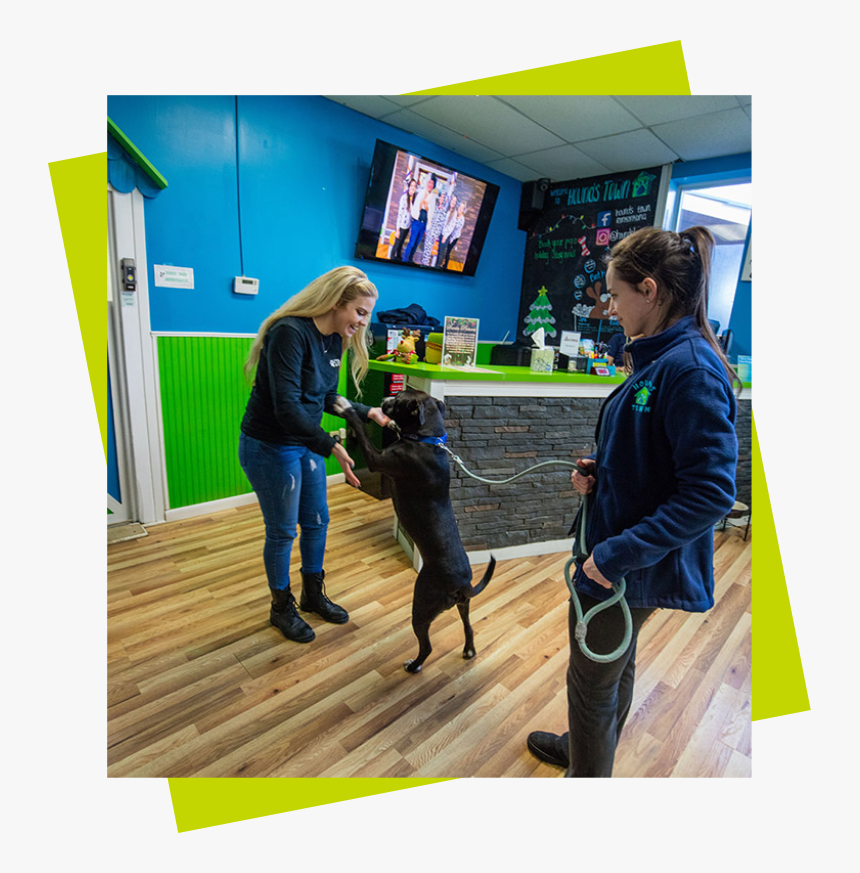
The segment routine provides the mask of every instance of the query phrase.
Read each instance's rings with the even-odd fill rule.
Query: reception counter
[[[484,365],[469,370],[422,363],[411,365],[371,361],[371,373],[404,375],[405,386],[421,390],[445,402],[449,449],[461,459],[466,469],[486,479],[502,480],[546,460],[572,461],[592,451],[594,432],[602,402],[625,378],[621,375],[606,377],[557,371],[552,374],[532,373],[528,368]],[[451,497],[465,547],[473,563],[484,563],[492,552],[498,559],[566,551],[572,546],[568,533],[581,501],[570,483],[570,466],[545,467],[505,485],[483,483],[471,477],[452,461]],[[737,429],[742,448],[738,468],[738,499],[750,504],[751,386],[746,384],[740,397]],[[411,542],[395,524],[395,534],[408,552],[412,553]],[[368,395],[363,402],[379,402]]]

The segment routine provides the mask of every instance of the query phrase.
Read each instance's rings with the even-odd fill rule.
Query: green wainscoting
[[[245,337],[158,336],[157,341],[159,378],[169,507],[173,509],[249,493],[251,488],[238,462],[238,435],[250,389],[242,369],[253,339]],[[336,430],[344,425],[343,419],[324,414],[322,425],[326,430]],[[326,469],[329,476],[342,471],[336,461],[327,458]],[[345,394],[346,370],[344,366],[341,371],[339,391]]]

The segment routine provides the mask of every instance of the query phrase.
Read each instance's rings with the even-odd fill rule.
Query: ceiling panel
[[[505,96],[498,99],[508,103],[535,121],[569,142],[574,142],[601,137],[642,127],[641,123],[612,97],[606,96],[547,96]]]
[[[603,173],[653,166],[678,160],[691,160],[743,153],[751,150],[751,96],[738,95],[650,96],[552,96],[548,95],[474,96],[427,95],[387,96],[359,95],[328,98],[522,181],[545,177],[557,182]]]
[[[751,150],[751,129],[749,116],[739,107],[730,110],[654,126],[654,133],[681,157],[685,160],[693,160],[729,154],[739,153]]]
[[[414,112],[461,133],[504,155],[511,156],[563,144],[564,140],[552,133],[503,102],[492,97],[478,96],[439,96],[418,104],[413,108]]]
[[[649,126],[678,120],[708,113],[737,108],[739,104],[735,96],[714,95],[672,96],[664,95],[662,96],[619,96],[617,100],[633,113],[644,125]]]
[[[673,162],[679,155],[668,147],[649,130],[642,129],[630,132],[578,144],[578,148],[586,154],[607,166],[608,170],[617,172],[665,164]]]
[[[379,119],[403,108],[394,99],[383,96],[369,95],[348,95],[344,96],[327,96],[331,100],[337,102],[365,115]]]
[[[604,174],[612,169],[605,164],[584,153],[572,144],[517,157],[518,162],[533,168],[536,174],[531,178],[545,177],[555,181],[566,181],[587,176]]]

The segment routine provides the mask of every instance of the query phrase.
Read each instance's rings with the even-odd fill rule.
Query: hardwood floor
[[[526,749],[525,738],[532,729],[563,731],[566,719],[567,593],[563,572],[567,554],[500,561],[489,587],[471,603],[478,657],[464,662],[462,627],[456,609],[443,614],[430,629],[434,650],[418,676],[405,673],[401,663],[418,650],[409,622],[414,571],[392,536],[392,506],[340,484],[329,489],[331,519],[326,566],[328,595],[350,612],[350,622],[337,626],[307,615],[318,636],[306,645],[288,642],[268,622],[269,597],[262,560],[263,521],[256,505],[148,528],[148,536],[108,547],[108,776],[558,777],[562,770],[540,763]],[[633,707],[616,757],[615,777],[719,777],[751,775],[750,682],[751,535],[745,543],[740,528],[715,533],[716,607],[702,615],[660,610],[650,618],[640,633]],[[293,563],[294,580],[299,579],[297,554]]]

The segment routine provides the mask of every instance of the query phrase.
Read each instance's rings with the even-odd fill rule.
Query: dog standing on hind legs
[[[442,448],[446,438],[444,423],[445,404],[424,392],[408,389],[382,401],[382,411],[399,427],[400,439],[382,451],[377,450],[366,434],[362,422],[347,400],[340,398],[336,412],[346,419],[356,433],[370,471],[381,473],[391,479],[393,504],[400,523],[409,534],[422,556],[423,564],[415,583],[412,610],[412,625],[419,644],[418,656],[405,662],[404,667],[410,673],[418,673],[432,650],[429,634],[430,625],[438,615],[456,605],[463,623],[465,634],[464,659],[475,657],[474,636],[469,619],[470,600],[484,589],[493,574],[495,560],[492,556],[482,579],[473,587],[471,566],[462,543],[450,498],[450,467],[447,452]]]

